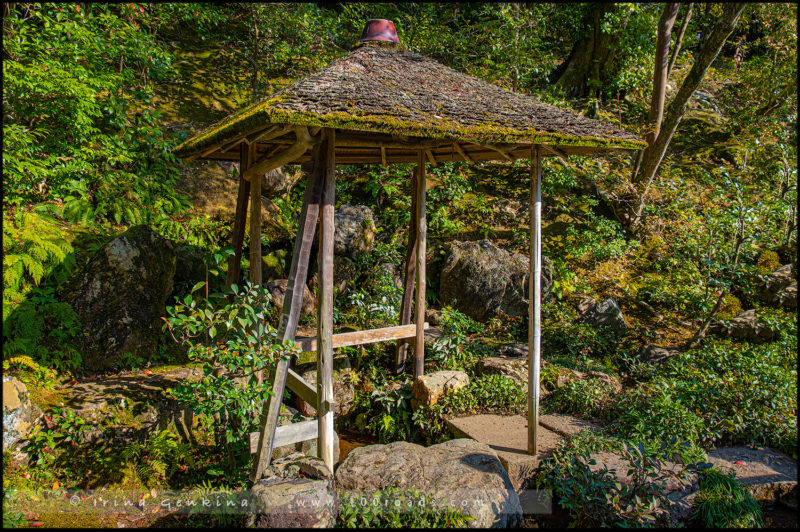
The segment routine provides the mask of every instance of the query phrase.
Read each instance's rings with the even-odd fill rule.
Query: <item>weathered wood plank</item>
[[[412,304],[415,282],[416,254],[417,241],[416,221],[412,219],[409,225],[408,239],[405,258],[404,287],[403,296],[401,301],[400,318],[400,326],[411,323]],[[399,375],[405,371],[405,367],[409,346],[408,341],[400,340],[397,346],[395,369],[395,374]],[[411,213],[413,218],[417,210],[417,181],[416,172],[412,177],[411,191],[412,197]]]
[[[333,349],[344,347],[362,345],[373,343],[403,339],[414,338],[416,334],[417,325],[413,324],[409,324],[368,330],[343,333],[339,333],[332,336],[332,345]],[[299,347],[301,352],[306,352],[317,351],[317,338],[296,338],[295,343]],[[423,327],[426,329],[430,326],[426,322]]]
[[[335,163],[334,156],[335,134],[333,129],[325,128],[323,132],[324,139],[320,152],[321,157],[319,163],[323,168],[324,182],[320,204],[318,264],[319,280],[317,323],[317,338],[318,342],[317,357],[317,379],[318,399],[317,403],[318,427],[318,454],[330,471],[334,470],[333,465],[337,457],[333,457],[334,441],[334,428],[333,409],[334,405],[333,382],[333,276],[335,181]]]
[[[313,439],[318,438],[318,426],[316,420],[310,420],[277,427],[273,441],[273,449],[279,447]],[[249,434],[249,446],[251,454],[255,454],[258,449],[259,432],[254,432]]]
[[[290,368],[288,372],[286,385],[296,394],[302,399],[308,403],[313,405],[317,404],[318,398],[317,390],[308,382]]]
[[[427,230],[426,215],[426,180],[425,153],[420,149],[417,172],[417,186],[416,190],[417,200],[416,222],[417,226],[416,275],[416,292],[415,315],[416,332],[415,347],[415,359],[414,374],[415,378],[424,374],[424,329],[426,282],[426,234]]]
[[[249,149],[245,146],[240,146],[240,161],[238,190],[236,208],[234,219],[232,239],[231,243],[234,250],[234,255],[229,257],[228,270],[226,276],[226,287],[229,288],[234,283],[238,281],[240,273],[242,252],[250,190],[250,183],[240,177],[244,170],[246,170],[249,164]]]
[[[454,148],[465,161],[470,163],[474,163],[473,159],[466,153],[459,143],[454,143]]]
[[[260,178],[251,180],[250,189],[250,280],[253,285],[261,285],[262,279],[261,235],[262,221],[261,187],[262,181]],[[255,149],[254,145],[249,145],[249,162],[252,164]],[[244,171],[239,175],[246,175],[249,169]]]
[[[529,292],[529,336],[528,369],[528,454],[537,455],[537,441],[540,386],[540,382],[541,294],[541,212],[542,207],[541,192],[541,148],[537,145],[531,148],[530,213],[530,251]]]
[[[303,205],[298,222],[298,231],[295,241],[293,254],[277,337],[282,341],[293,339],[296,335],[308,269],[309,259],[319,213],[319,206],[324,176],[316,163],[308,177]],[[289,371],[288,359],[282,359],[277,364],[273,382],[274,399],[265,403],[261,418],[260,432],[261,436],[251,472],[250,480],[252,484],[260,478],[270,459],[273,447],[273,441]]]

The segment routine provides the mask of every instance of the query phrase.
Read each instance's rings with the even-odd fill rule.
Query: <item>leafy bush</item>
[[[20,211],[13,215],[3,210],[3,309],[4,320],[15,305],[19,304],[30,291],[34,287],[52,274],[60,280],[65,279],[74,263],[72,246],[65,240],[63,231],[58,227],[58,221],[51,217],[40,213]]]
[[[757,265],[757,273],[763,275],[768,275],[774,272],[781,265],[779,256],[775,251],[767,250],[762,253],[759,257]]]
[[[734,477],[716,469],[712,468],[701,473],[698,482],[700,490],[694,501],[693,511],[690,518],[696,526],[707,528],[747,528],[762,527],[763,523],[760,506],[754,499],[746,487],[737,482]]]
[[[415,489],[402,490],[398,488],[389,488],[367,495],[349,494],[345,492],[338,492],[339,510],[337,517],[336,528],[466,528],[473,517],[466,515],[456,508],[447,505],[443,506],[420,491]]]
[[[597,379],[575,379],[556,389],[545,398],[547,408],[559,413],[575,415],[581,417],[593,417],[599,415],[603,409],[612,390],[611,386]]]
[[[191,407],[208,426],[215,429],[219,445],[228,444],[246,437],[254,428],[264,403],[272,394],[270,380],[258,377],[273,367],[280,358],[296,352],[292,341],[284,345],[276,342],[276,330],[265,321],[271,307],[271,294],[261,286],[254,286],[249,283],[240,289],[235,285],[223,293],[213,293],[207,298],[195,300],[190,292],[174,306],[167,307],[168,318],[164,318],[165,326],[175,341],[187,348],[189,360],[203,368],[203,376],[198,380],[180,384],[170,391],[179,401]],[[199,291],[206,283],[198,283],[192,292]],[[237,383],[237,379],[244,379],[244,383]]]
[[[56,300],[51,289],[44,290],[34,289],[31,297],[19,305],[4,318],[3,333],[5,341],[3,345],[3,360],[21,357],[29,357],[43,367],[55,369],[59,371],[73,371],[79,368],[83,358],[76,346],[76,340],[81,330],[81,321],[69,304]]]
[[[625,444],[620,454],[628,463],[629,482],[619,482],[616,474],[605,465],[597,471],[592,471],[589,465],[595,465],[594,459],[590,459],[588,451],[565,456],[554,455],[553,459],[542,465],[546,484],[553,487],[555,496],[559,496],[559,502],[569,513],[573,520],[570,526],[579,527],[629,527],[664,526],[668,524],[670,501],[664,489],[668,478],[685,476],[689,471],[685,470],[675,473],[663,468],[663,462],[647,454],[644,444],[629,447]],[[660,454],[670,454],[671,445],[662,446]],[[680,463],[680,455],[673,454],[672,459]]]
[[[89,428],[86,421],[82,417],[67,409],[54,408],[50,413],[44,416],[44,423],[37,425],[29,437],[28,453],[30,453],[32,461],[38,465],[48,465],[53,459],[53,453],[61,443],[70,443],[75,446],[82,442]]]

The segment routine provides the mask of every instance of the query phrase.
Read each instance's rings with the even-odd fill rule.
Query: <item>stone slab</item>
[[[507,416],[492,414],[483,414],[445,420],[454,436],[470,438],[486,444],[496,452],[511,481],[515,491],[519,492],[536,472],[540,459],[549,456],[561,440],[562,436],[540,425],[538,433],[538,455],[534,456],[527,453],[527,417],[520,415]]]
[[[538,420],[540,425],[563,436],[572,436],[584,430],[599,431],[600,429],[598,426],[588,421],[571,416],[555,414],[541,415]]]
[[[792,508],[797,508],[797,483],[798,477],[797,462],[788,456],[769,448],[757,448],[753,449],[745,446],[734,446],[715,449],[708,453],[708,461],[721,470],[730,473],[735,473],[736,480],[750,490],[756,500],[773,502],[779,500]]]

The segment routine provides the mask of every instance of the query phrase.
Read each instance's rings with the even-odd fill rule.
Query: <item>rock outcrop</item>
[[[465,387],[469,384],[469,377],[464,371],[439,371],[433,373],[422,375],[416,378],[412,386],[413,395],[412,404],[412,408],[416,408],[423,405],[433,405],[444,395],[454,393],[458,390]]]
[[[375,233],[375,226],[373,213],[368,206],[343,204],[335,211],[334,248],[334,255],[343,256],[352,258],[361,254],[369,253],[374,243]]]
[[[758,343],[774,340],[778,335],[778,331],[772,329],[768,323],[758,318],[755,309],[751,309],[741,313],[735,318],[727,322],[718,322],[712,325],[708,328],[709,333],[730,337],[737,340]]]
[[[485,321],[502,313],[510,317],[528,315],[528,285],[529,258],[522,255],[512,254],[499,248],[486,239],[476,242],[456,242],[446,247],[446,258],[441,270],[439,297],[443,304],[452,306],[475,320]],[[543,256],[542,279],[542,299],[547,300],[553,281],[553,274],[549,259]]]
[[[25,385],[13,376],[3,376],[2,394],[3,414],[2,422],[3,428],[3,451],[9,450],[22,440],[27,438],[42,413],[38,406],[30,400],[30,395]]]
[[[288,285],[288,279],[277,279],[265,284],[265,286],[272,296],[272,304],[280,313],[283,305],[285,295]],[[314,296],[307,286],[303,285],[304,291],[301,309],[301,314],[314,314],[315,302]]]
[[[147,358],[155,352],[161,330],[161,317],[165,315],[165,304],[172,290],[177,260],[177,250],[175,245],[145,225],[132,227],[97,251],[84,269],[73,276],[62,293],[62,298],[68,302],[81,319],[84,332],[84,366],[89,371],[113,370],[119,357],[128,353]]]
[[[587,305],[587,301],[582,301],[579,310],[585,308],[578,321],[581,323],[586,323],[596,326],[605,326],[619,333],[624,333],[627,329],[627,325],[624,315],[616,302],[612,299],[607,299],[592,305]]]
[[[470,528],[510,527],[519,526],[522,515],[519,499],[506,472],[496,454],[489,446],[471,439],[455,439],[426,448],[412,443],[401,441],[386,445],[370,445],[353,449],[336,470],[337,485],[340,489],[360,495],[374,492],[391,487],[398,487],[404,490],[412,488],[422,491],[426,496],[443,505],[452,505],[474,518],[469,524]]]

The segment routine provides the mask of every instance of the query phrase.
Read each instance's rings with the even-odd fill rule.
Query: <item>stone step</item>
[[[561,434],[540,425],[538,432],[538,454],[534,456],[527,453],[527,443],[528,433],[526,416],[518,415],[511,416],[490,414],[481,414],[466,417],[447,419],[446,421],[452,433],[457,437],[471,438],[488,445],[496,452],[510,479],[516,492],[520,492],[539,467],[540,459],[549,456],[563,438]]]

